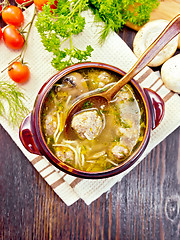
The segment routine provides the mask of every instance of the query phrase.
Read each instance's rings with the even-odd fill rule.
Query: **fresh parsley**
[[[40,34],[43,44],[46,50],[53,53],[53,57],[52,64],[55,69],[60,70],[67,66],[77,62],[85,61],[90,56],[93,49],[89,44],[84,51],[75,47],[72,40],[72,36],[80,33],[83,31],[85,24],[85,18],[81,16],[81,12],[87,7],[88,0],[78,0],[74,1],[62,0],[58,0],[57,8],[52,10],[50,6],[52,4],[51,0],[47,5],[44,5],[42,13],[40,11],[37,18],[36,25],[37,29]],[[63,48],[63,42],[69,42],[69,48]]]
[[[92,108],[93,104],[92,102],[88,101],[84,103],[82,107],[82,109],[85,109]]]
[[[110,31],[118,32],[125,25],[127,21],[140,26],[147,22],[153,9],[159,5],[159,0],[86,0],[58,0],[57,7],[56,9],[51,9],[50,5],[54,3],[54,0],[50,0],[47,5],[44,5],[43,10],[38,13],[36,24],[37,29],[41,37],[44,46],[46,50],[53,53],[52,65],[55,69],[60,70],[74,63],[79,62],[86,61],[91,54],[93,50],[92,46],[88,45],[85,50],[76,48],[72,41],[74,35],[77,35],[83,31],[85,24],[85,18],[80,14],[85,10],[89,8],[92,10],[95,15],[95,21],[102,21],[105,23],[100,35],[100,42],[103,43]],[[69,44],[69,48],[62,46],[65,42]]]

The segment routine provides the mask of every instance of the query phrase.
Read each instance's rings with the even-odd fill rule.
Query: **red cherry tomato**
[[[12,25],[7,25],[9,26],[6,26],[3,32],[3,39],[5,43],[9,48],[17,50],[22,48],[23,46],[25,41],[23,36],[20,33],[16,27]]]
[[[42,10],[42,7],[49,2],[47,1],[49,0],[34,0],[34,3],[39,10]],[[51,5],[51,8],[54,9],[56,8],[57,4],[58,1],[56,0],[53,2],[55,3]]]
[[[21,25],[24,21],[24,16],[21,9],[18,7],[11,5],[9,6],[7,6],[2,12],[2,17],[3,21],[7,24],[9,24],[13,25],[17,27],[20,27]]]
[[[29,6],[32,2],[33,4],[33,0],[32,1],[28,0],[16,0],[17,3],[21,5],[22,4],[24,4],[24,6]],[[29,3],[26,3],[27,2]]]
[[[0,40],[2,37],[2,30],[0,26]]]
[[[46,3],[47,5],[48,0],[34,0],[34,3],[39,10],[42,10],[42,8]]]
[[[8,69],[8,74],[10,78],[14,81],[18,83],[23,83],[27,81],[29,79],[30,75],[30,71],[28,67],[20,62],[15,62],[9,66]]]
[[[57,7],[58,1],[56,0],[54,2],[54,4],[51,4],[51,9],[56,9]]]

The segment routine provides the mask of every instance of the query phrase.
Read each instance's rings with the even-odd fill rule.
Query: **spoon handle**
[[[118,91],[129,81],[145,67],[146,67],[149,62],[160,52],[160,50],[180,32],[180,14],[178,14],[175,18],[174,17],[162,32],[157,38],[147,49],[133,66],[122,79],[112,86],[111,88],[104,92],[104,97],[109,101],[111,100],[113,96],[115,96]]]

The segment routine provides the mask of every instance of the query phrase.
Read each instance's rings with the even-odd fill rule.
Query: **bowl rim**
[[[51,152],[46,143],[41,129],[41,112],[44,100],[49,92],[57,81],[59,81],[61,78],[70,73],[81,69],[90,68],[98,68],[108,70],[120,75],[123,76],[125,72],[118,68],[114,66],[105,63],[95,62],[83,62],[85,63],[80,63],[72,65],[60,71],[49,79],[41,88],[36,98],[31,118],[31,122],[34,139],[41,153],[55,166],[59,169],[65,172],[74,176],[89,179],[94,179],[105,178],[113,176],[118,174],[126,170],[130,167],[137,161],[144,151],[149,141],[151,128],[151,116],[149,104],[147,97],[143,90],[137,82],[133,79],[130,81],[137,91],[143,101],[143,103],[145,110],[146,126],[144,136],[142,141],[137,148],[128,159],[118,166],[110,169],[98,172],[89,172],[80,170],[72,167],[66,164],[60,160]]]

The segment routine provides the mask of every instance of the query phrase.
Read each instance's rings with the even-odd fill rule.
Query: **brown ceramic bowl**
[[[148,89],[142,89],[136,81],[131,80],[131,85],[139,97],[140,100],[144,106],[145,112],[145,120],[146,124],[144,136],[143,140],[132,155],[118,166],[111,169],[100,172],[88,172],[79,170],[72,167],[59,160],[50,150],[47,145],[43,136],[41,128],[41,114],[44,100],[51,89],[56,82],[61,80],[64,76],[70,73],[81,69],[94,68],[102,69],[111,71],[121,76],[125,74],[122,70],[113,66],[102,63],[87,62],[85,63],[76,64],[66,68],[59,72],[51,78],[43,85],[38,94],[35,103],[33,110],[23,121],[20,127],[20,139],[27,150],[32,153],[44,156],[55,166],[61,170],[74,176],[78,177],[94,179],[100,178],[104,178],[116,175],[126,170],[131,166],[137,161],[144,151],[148,143],[150,136],[151,130],[155,129],[158,125],[162,119],[164,114],[164,103],[160,96],[152,90]]]

